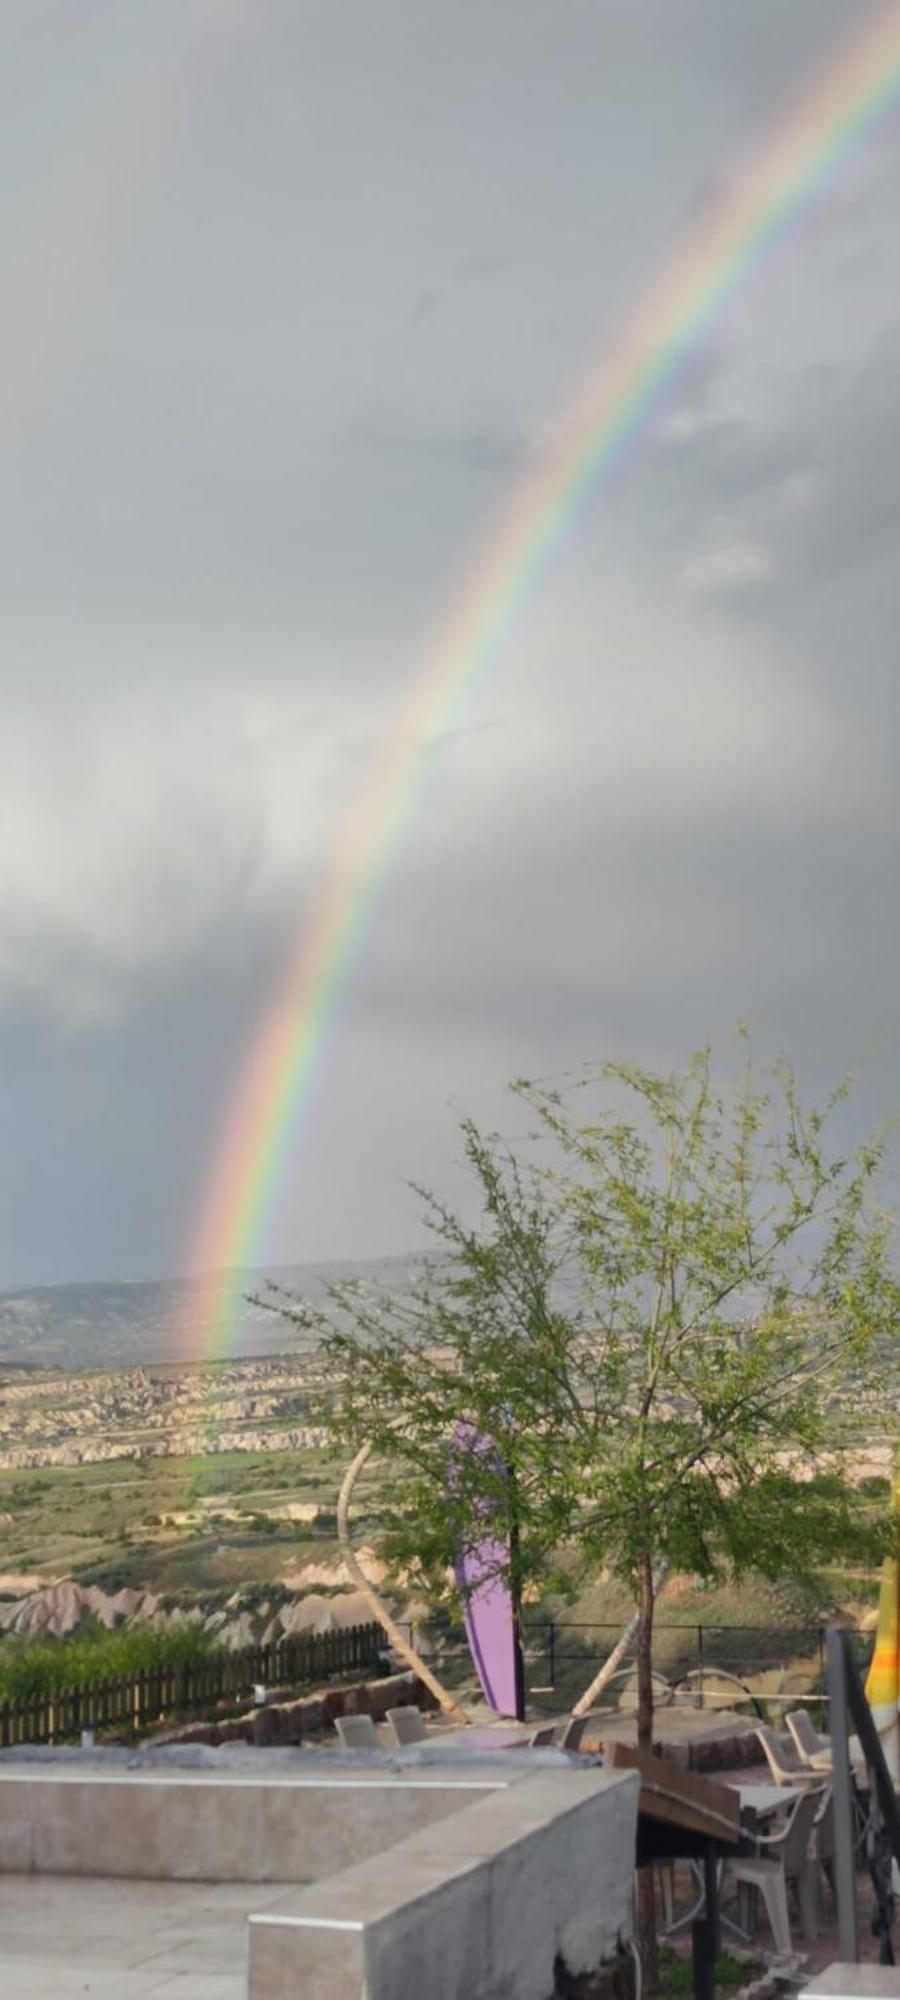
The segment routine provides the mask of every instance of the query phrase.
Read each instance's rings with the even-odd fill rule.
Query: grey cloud
[[[524,434],[478,428],[467,432],[456,427],[443,433],[404,429],[402,413],[398,411],[394,424],[371,419],[358,425],[352,436],[361,449],[390,455],[417,456],[461,465],[476,472],[502,473],[508,477],[523,474],[530,460],[537,457],[535,442]]]
[[[898,544],[900,512],[900,342],[886,329],[865,361],[843,368],[827,365],[787,371],[767,384],[758,409],[745,413],[687,404],[681,425],[677,408],[659,424],[626,502],[627,532],[644,547],[654,546],[672,574],[709,569],[708,597],[738,598],[749,609],[767,617],[790,598],[867,564]],[[756,550],[761,560],[741,575],[739,561],[730,575],[727,557],[730,550]],[[727,389],[718,377],[715,386],[727,401]],[[725,556],[717,583],[716,566],[720,553]]]
[[[440,637],[520,480],[557,432],[577,380],[618,333],[676,247],[866,9],[840,1],[672,1],[511,0],[427,10],[403,0],[325,8],[171,0],[106,4],[35,0],[11,25],[4,75],[2,208],[8,309],[0,509],[5,732],[0,749],[0,1092],[7,1129],[0,1208],[0,1282],[177,1269],[243,1059],[351,834],[380,852],[365,800],[373,768],[417,796],[321,1061],[270,1239],[281,1261],[408,1248],[418,1226],[405,1175],[457,1188],[453,1106],[501,1120],[506,1076],[617,1051],[669,1062],[748,1012],[766,1043],[789,1041],[812,1081],[829,1080],[882,1023],[886,1052],[871,1097],[890,1098],[898,1045],[893,778],[900,746],[895,660],[898,396],[893,199],[897,130],[887,119],[824,200],[734,302],[608,484],[600,486],[452,713],[442,707]],[[432,694],[431,757],[400,753],[410,693]]]

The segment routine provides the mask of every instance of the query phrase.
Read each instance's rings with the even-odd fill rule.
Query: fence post
[[[705,1705],[703,1674],[704,1674],[704,1651],[703,1626],[701,1622],[698,1626],[698,1650],[699,1672],[699,1706],[702,1711]]]
[[[548,1648],[549,1658],[549,1683],[551,1688],[555,1688],[556,1677],[555,1672],[555,1621],[551,1618],[549,1624],[549,1644]]]

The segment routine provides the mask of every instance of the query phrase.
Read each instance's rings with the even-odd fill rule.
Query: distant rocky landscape
[[[0,1365],[56,1367],[71,1371],[82,1369],[114,1369],[206,1358],[209,1342],[203,1319],[207,1288],[199,1277],[164,1281],[73,1283],[0,1292]],[[322,1301],[330,1281],[344,1280],[376,1281],[403,1290],[418,1260],[399,1256],[364,1261],[251,1269],[233,1274],[234,1326],[229,1338],[229,1354],[236,1358],[309,1350],[309,1340],[302,1330],[248,1299],[264,1294],[268,1280],[310,1302]]]
[[[165,1631],[192,1625],[229,1651],[256,1643],[268,1644],[301,1632],[319,1634],[369,1622],[372,1614],[365,1598],[350,1586],[341,1564],[311,1566],[312,1576],[299,1572],[290,1584],[239,1587],[226,1595],[221,1592],[199,1593],[191,1603],[176,1602],[159,1593],[126,1587],[112,1593],[67,1579],[0,1603],[0,1633],[29,1639],[70,1637],[99,1626],[108,1631],[142,1625]],[[380,1572],[370,1555],[368,1565]]]
[[[238,1451],[302,1451],[322,1444],[321,1432],[304,1418],[316,1370],[314,1357],[307,1353],[210,1366],[143,1368],[71,1374],[56,1369],[0,1370],[0,1469],[34,1469]]]
[[[369,1620],[369,1609],[344,1572],[336,1535],[335,1507],[343,1459],[330,1453],[315,1415],[326,1364],[302,1330],[257,1306],[245,1308],[234,1353],[225,1361],[187,1359],[199,1336],[199,1289],[187,1284],[65,1286],[0,1295],[0,1648],[6,1657],[41,1639],[91,1639],[101,1631],[192,1628],[219,1646],[237,1648],[301,1632],[321,1633]],[[329,1280],[341,1278],[408,1289],[415,1260],[391,1259],[379,1263],[275,1271],[276,1282],[310,1300],[323,1298]],[[851,1427],[860,1475],[886,1482],[887,1450],[879,1412],[854,1395]],[[385,1468],[371,1466],[356,1496],[356,1534],[376,1542],[385,1502]],[[593,1594],[584,1601],[587,1616],[618,1619],[623,1608]],[[265,1273],[246,1273],[246,1290],[262,1289]]]
[[[323,1365],[305,1332],[260,1305],[241,1305],[228,1360],[190,1359],[202,1344],[203,1290],[196,1279],[169,1283],[65,1285],[0,1294],[0,1639],[18,1645],[32,1637],[65,1637],[118,1626],[195,1624],[224,1646],[239,1646],[294,1631],[325,1631],[369,1616],[344,1578],[333,1533],[337,1474],[312,1411]],[[323,1300],[333,1279],[407,1287],[415,1260],[396,1258],[363,1263],[245,1272],[234,1280],[237,1295],[264,1293],[267,1278],[305,1300]]]

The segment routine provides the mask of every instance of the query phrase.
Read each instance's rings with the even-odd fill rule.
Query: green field
[[[102,1583],[107,1589],[129,1585],[167,1591],[215,1587],[227,1582],[266,1580],[291,1561],[324,1560],[336,1553],[333,1512],[340,1471],[319,1451],[297,1453],[238,1452],[25,1471],[0,1471],[0,1568],[8,1572]],[[291,1520],[279,1511],[292,1506],[318,1510],[314,1520]]]

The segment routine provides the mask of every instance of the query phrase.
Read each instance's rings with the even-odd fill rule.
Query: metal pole
[[[827,1681],[829,1701],[834,1815],[835,1869],[840,1960],[846,1963],[859,1961],[859,1948],[854,1857],[853,1816],[853,1782],[850,1761],[847,1683],[843,1636],[837,1628],[829,1627],[826,1635]]]

